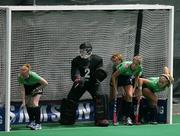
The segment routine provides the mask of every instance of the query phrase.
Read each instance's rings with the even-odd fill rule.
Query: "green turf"
[[[173,118],[173,123],[180,123],[180,115],[174,115]]]
[[[50,124],[47,126],[44,125],[42,130],[34,131],[26,129],[17,130],[17,129],[7,133],[5,132],[0,132],[0,135],[5,136],[172,136],[176,136],[180,135],[180,124],[166,125],[167,124],[149,125],[130,126],[126,126],[120,125],[115,127],[115,126],[104,127],[84,126],[75,125],[73,126],[65,127],[58,124],[50,125]]]
[[[176,123],[180,121],[180,116],[174,116],[173,119],[174,123],[171,125],[167,124],[149,125],[142,125],[126,126],[121,124],[117,126],[113,126],[111,125],[107,127],[96,127],[95,128],[94,123],[76,123],[75,125],[71,126],[63,126],[58,123],[50,123],[42,124],[44,129],[36,131],[30,130],[27,128],[25,128],[25,125],[15,125],[11,126],[12,128],[10,132],[0,132],[0,136],[179,136],[180,134],[180,123]]]

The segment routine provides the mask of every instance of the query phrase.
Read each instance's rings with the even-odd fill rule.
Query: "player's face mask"
[[[83,48],[85,49],[80,49],[80,54],[81,58],[85,59],[89,58],[92,54],[92,48]]]

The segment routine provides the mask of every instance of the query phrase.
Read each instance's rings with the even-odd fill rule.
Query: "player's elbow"
[[[116,79],[119,75],[118,71],[115,71],[112,75],[112,80],[113,78]]]
[[[47,86],[48,84],[47,80],[43,79],[44,80],[40,83],[44,85],[42,86]]]
[[[45,86],[49,85],[48,84],[48,82],[46,80]]]

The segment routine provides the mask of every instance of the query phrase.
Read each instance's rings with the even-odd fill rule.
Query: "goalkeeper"
[[[164,72],[158,77],[152,77],[147,79],[143,78],[139,78],[139,83],[138,87],[141,95],[142,94],[148,100],[149,104],[148,110],[150,113],[150,118],[149,123],[153,124],[157,124],[157,109],[158,97],[154,94],[163,91],[172,84],[174,80],[172,75],[171,75],[170,71],[168,67],[164,67]]]
[[[26,106],[28,115],[29,115],[29,122],[26,127],[27,127],[33,130],[37,130],[41,129],[40,118],[40,112],[39,101],[41,96],[43,92],[43,88],[48,85],[48,83],[45,79],[41,77],[36,73],[30,70],[31,68],[30,64],[24,64],[20,69],[20,74],[18,77],[18,81],[20,85],[20,89],[22,96],[22,106]]]
[[[60,123],[64,125],[71,125],[75,124],[77,103],[83,94],[87,91],[89,92],[93,99],[95,103],[95,125],[100,126],[107,126],[109,125],[108,118],[108,100],[107,95],[104,94],[101,88],[101,82],[107,77],[107,73],[102,69],[103,64],[103,60],[100,56],[93,54],[92,53],[92,47],[90,43],[88,42],[84,42],[86,43],[82,43],[79,47],[80,51],[80,55],[79,55],[72,60],[71,65],[71,78],[73,82],[74,82],[70,91],[67,97],[67,99],[63,99],[61,106],[61,114]]]

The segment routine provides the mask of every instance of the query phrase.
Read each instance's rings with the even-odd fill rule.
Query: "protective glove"
[[[79,86],[83,87],[86,80],[85,77],[81,77],[79,74],[77,77],[76,75],[74,82],[74,86],[75,88]]]

